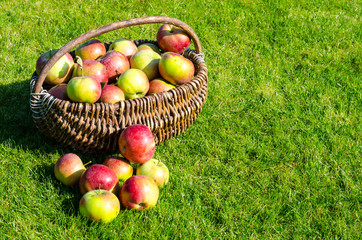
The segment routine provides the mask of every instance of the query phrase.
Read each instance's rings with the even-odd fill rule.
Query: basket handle
[[[201,54],[202,50],[201,43],[197,35],[191,27],[185,23],[177,19],[169,17],[161,16],[148,16],[146,17],[134,18],[113,23],[94,29],[79,36],[69,42],[59,49],[50,59],[41,71],[33,89],[33,93],[40,93],[43,84],[46,76],[50,70],[61,57],[68,52],[69,52],[74,48],[86,41],[103,34],[114,30],[126,27],[145,24],[160,23],[172,24],[186,31],[192,40],[194,44],[196,53]]]

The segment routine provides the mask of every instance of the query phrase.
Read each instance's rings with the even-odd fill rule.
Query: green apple
[[[153,179],[159,187],[163,187],[164,186],[168,183],[169,179],[169,171],[167,167],[164,163],[159,160],[155,159],[150,159],[150,160],[144,163],[139,165],[136,170],[136,175],[145,175]]]
[[[142,43],[144,44],[140,44],[138,47],[138,50],[146,49],[150,49],[154,51],[159,54],[163,53],[162,52],[162,51],[156,44],[150,43]]]
[[[126,99],[133,99],[142,97],[148,92],[149,86],[149,81],[146,74],[141,70],[137,69],[127,69],[117,80],[117,86],[124,92]]]
[[[118,39],[112,42],[109,48],[109,50],[113,50],[121,52],[124,55],[129,59],[130,59],[132,55],[136,53],[138,50],[138,49],[135,43],[131,40],[123,38],[119,39]]]
[[[159,74],[158,65],[161,58],[159,54],[154,51],[150,49],[142,49],[138,51],[130,58],[130,62],[131,68],[134,68],[139,69],[146,73],[147,76],[149,80],[155,79],[156,78],[160,76]]]
[[[71,79],[67,85],[67,94],[70,100],[77,102],[90,103],[90,104],[94,103],[100,98],[102,89],[101,85],[96,78],[88,76],[84,76],[82,77],[75,77]]]
[[[112,157],[109,157],[102,163],[112,169],[116,174],[119,180],[123,182],[125,181],[133,175],[133,168],[129,161],[126,159],[122,157],[114,156],[110,156]]]

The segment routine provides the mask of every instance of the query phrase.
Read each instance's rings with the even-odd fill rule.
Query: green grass
[[[357,239],[361,237],[361,113],[362,109],[361,68],[362,43],[361,39],[361,1],[248,1],[147,1],[8,1],[0,0],[0,97],[2,103],[0,107],[0,225],[1,239],[246,239]],[[155,157],[165,161],[171,172],[170,184],[162,190],[158,204],[153,210],[140,212],[122,210],[117,219],[109,224],[92,223],[78,214],[79,195],[77,187],[69,188],[62,185],[53,176],[53,165],[58,158],[69,150],[44,137],[33,124],[29,104],[29,79],[35,69],[35,61],[41,53],[52,48],[59,48],[82,33],[116,21],[149,15],[163,15],[177,18],[189,24],[196,32],[201,40],[209,72],[208,97],[201,113],[194,124],[183,134],[157,146]],[[159,24],[120,29],[103,35],[98,39],[108,41],[121,37],[136,39],[154,39]],[[102,162],[105,156],[91,156],[82,154],[83,161]]]

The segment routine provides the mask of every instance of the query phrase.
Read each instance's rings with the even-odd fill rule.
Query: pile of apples
[[[79,204],[79,210],[82,215],[87,217],[92,220],[107,223],[115,219],[118,215],[122,206],[128,209],[145,210],[154,207],[157,203],[159,196],[159,189],[165,186],[169,180],[169,171],[166,165],[162,162],[153,158],[155,151],[155,140],[149,128],[145,125],[137,124],[126,128],[121,134],[118,140],[119,150],[123,157],[117,155],[108,157],[104,160],[102,164],[93,164],[87,168],[79,156],[73,153],[68,153],[60,157],[54,165],[54,176],[65,185],[70,186],[78,185],[79,190],[82,195]],[[131,163],[135,164],[135,170],[134,168]]]
[[[69,52],[62,56],[50,70],[44,80],[45,84],[48,85],[49,93],[55,97],[60,99],[91,104],[97,102],[111,103],[113,104],[126,99],[132,99],[139,98],[144,96],[167,91],[179,85],[187,83],[194,77],[195,69],[193,62],[181,55],[190,46],[190,38],[185,31],[175,26],[168,24],[164,24],[157,30],[157,44],[149,43],[145,43],[138,46],[132,41],[126,38],[122,38],[114,40],[107,49],[104,43],[96,39],[91,39],[78,46],[74,51],[75,59]],[[42,69],[53,55],[59,50],[53,49],[42,54],[38,59],[36,63],[36,73],[39,75]]]

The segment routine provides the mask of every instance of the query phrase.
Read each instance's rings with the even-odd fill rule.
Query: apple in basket
[[[100,164],[95,164],[91,166],[81,175],[79,182],[79,187],[81,194],[84,194],[92,190],[98,189],[102,189],[110,191],[116,194],[119,189],[119,182],[116,173],[110,168],[104,165]]]
[[[162,77],[169,82],[174,85],[179,85],[187,83],[194,77],[194,74],[195,70],[194,65],[192,61],[179,54],[171,52],[167,52],[163,54],[162,55],[162,56],[159,63],[159,70]]]
[[[86,169],[82,161],[79,156],[73,153],[67,153],[59,158],[54,166],[54,173],[55,177],[65,185],[74,185],[78,184],[80,177]]]
[[[125,181],[133,175],[133,168],[129,161],[126,159],[122,157],[115,156],[111,156],[111,157],[106,158],[106,160],[102,163],[112,169],[116,174],[119,180],[123,182]]]
[[[79,102],[92,104],[94,103],[100,98],[101,94],[102,88],[100,83],[96,78],[88,76],[84,76],[82,77],[75,77],[71,79],[67,85],[67,94],[70,100],[74,101],[75,102]]]
[[[76,63],[75,63],[73,72],[72,77],[91,76],[97,79],[102,85],[103,86],[107,84],[108,80],[108,74],[106,66],[105,66],[101,63],[95,60],[91,59],[86,59],[82,60],[81,58],[77,56],[76,59]]]
[[[176,87],[173,85],[161,78],[156,78],[158,79],[152,79],[154,80],[150,81],[149,88],[149,90],[147,94],[148,95],[164,92],[174,88]]]
[[[125,100],[125,96],[122,90],[118,87],[114,85],[107,85],[103,87],[100,99],[101,102],[105,103],[109,103],[114,104],[121,101]]]
[[[153,179],[147,176],[143,175],[134,175],[125,181],[121,188],[119,197],[123,206],[129,209],[144,210],[154,207],[157,203],[159,196],[159,189],[157,185]]]
[[[131,99],[140,98],[144,96],[145,96],[148,91],[149,87],[149,81],[146,74],[141,70],[137,69],[127,69],[117,80],[117,86],[124,92],[126,99]]]
[[[106,50],[107,51],[103,43],[100,41],[96,39],[92,39],[85,42],[78,46],[75,50],[75,55],[80,57],[82,59],[92,59],[94,60],[106,54]]]
[[[44,82],[51,85],[55,85],[60,83],[67,82],[71,77],[72,72],[74,65],[74,61],[72,57],[69,53],[67,53],[61,57],[53,66],[50,70],[45,78]],[[37,60],[36,65],[36,73],[39,75],[42,69],[50,59],[58,50],[59,49],[53,49],[43,53]]]
[[[146,49],[150,49],[154,51],[159,54],[163,53],[162,52],[160,48],[155,44],[151,43],[146,43],[148,42],[141,44],[138,46],[138,50]]]
[[[155,142],[154,137],[151,131],[147,126],[140,124],[136,124],[128,127],[122,131],[119,137],[118,142],[119,149],[122,156],[131,162],[138,164],[138,163],[142,163],[146,162],[152,158],[155,152]]]
[[[160,188],[164,186],[168,183],[169,179],[169,171],[167,167],[164,163],[159,160],[155,159],[150,159],[150,160],[144,163],[139,165],[136,170],[136,175],[144,175],[148,176],[153,179]]]
[[[181,53],[189,47],[190,43],[190,39],[187,33],[182,29],[171,24],[164,24],[158,29],[157,36],[157,41],[160,48],[165,52],[169,52]]]
[[[109,191],[101,189],[96,189],[98,190],[93,190],[88,192],[81,197],[79,204],[79,210],[82,215],[89,218],[91,220],[105,223],[109,223],[117,217],[120,211],[120,202],[116,195]]]
[[[67,84],[65,83],[61,83],[54,86],[50,89],[49,88],[48,93],[55,97],[59,99],[65,100],[69,100],[67,93]]]
[[[137,45],[131,40],[123,38],[119,39],[117,39],[113,41],[109,47],[109,50],[113,50],[118,51],[125,55],[129,60],[130,58],[130,57],[138,51]]]
[[[130,58],[130,64],[131,68],[134,68],[142,70],[147,76],[148,80],[151,80],[156,78],[160,76],[158,68],[158,66],[161,56],[157,53],[154,51],[150,49],[142,49],[138,51]]]
[[[98,59],[102,64],[106,66],[108,73],[108,78],[109,83],[113,83],[116,82],[117,77],[121,75],[123,73],[130,68],[130,66],[128,58],[120,52],[116,51],[108,51],[105,55]]]

